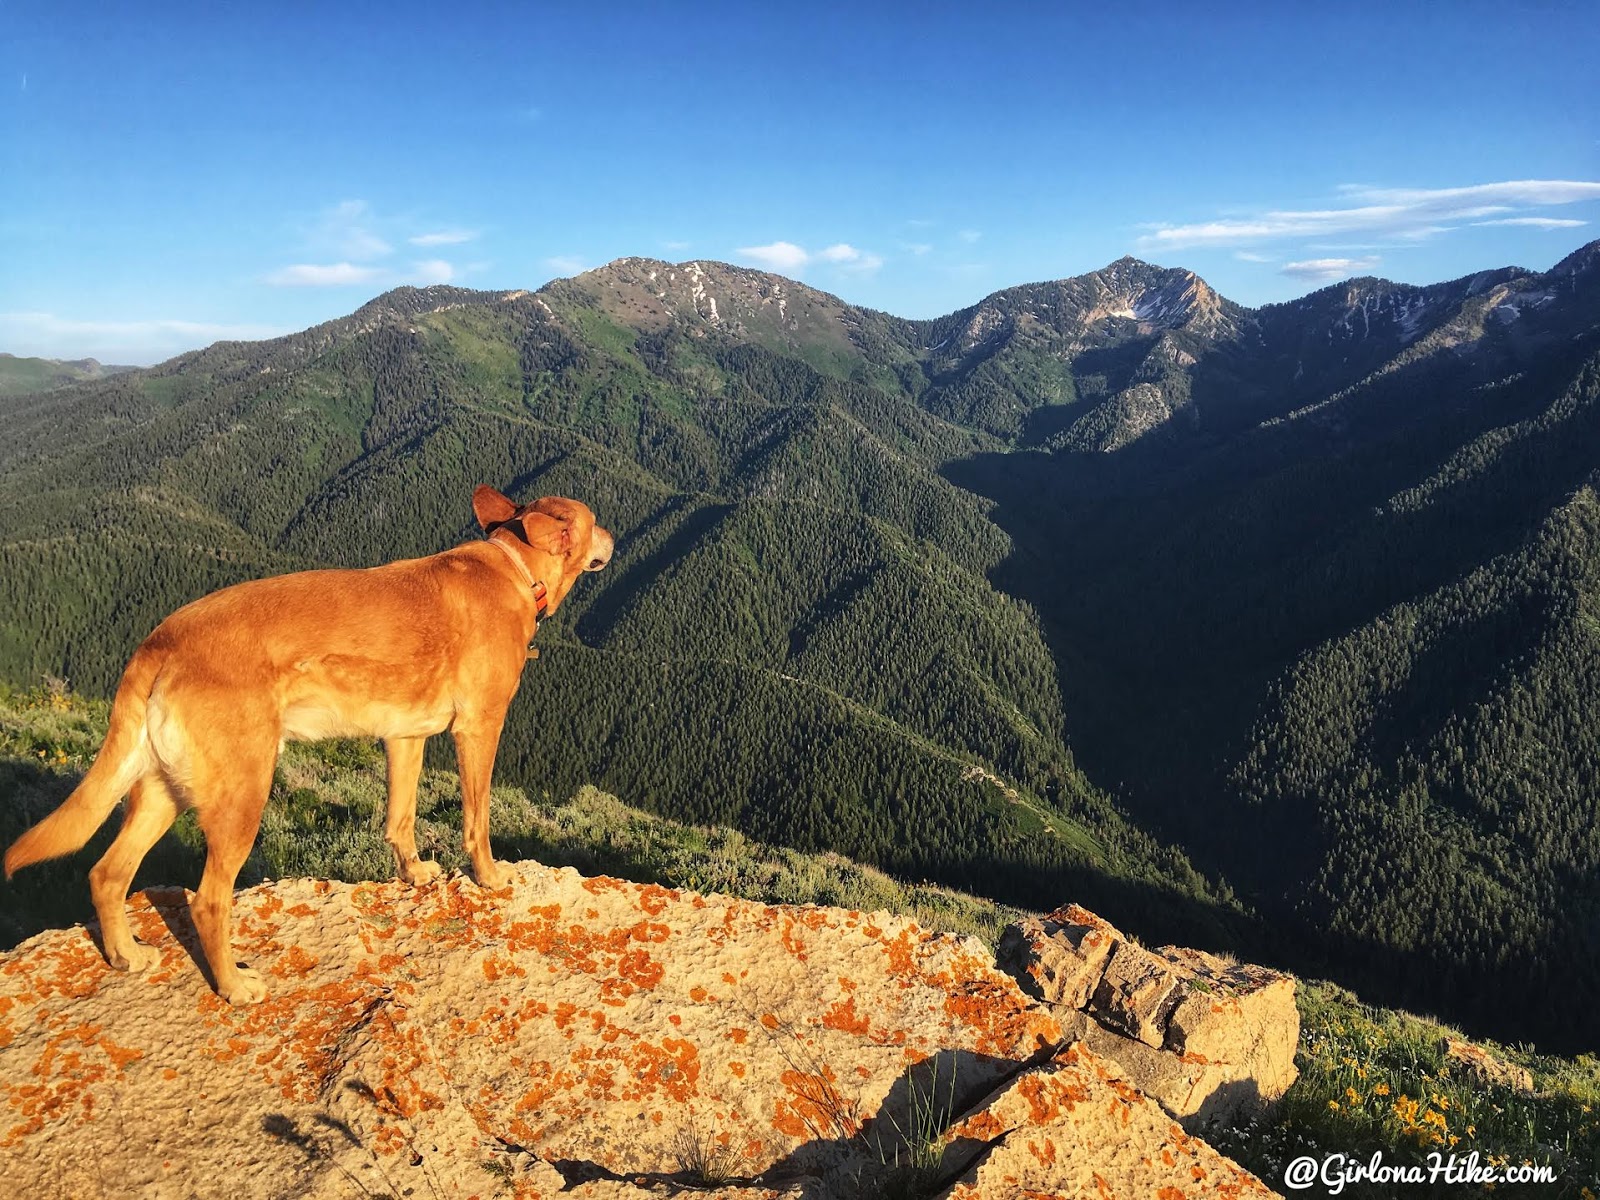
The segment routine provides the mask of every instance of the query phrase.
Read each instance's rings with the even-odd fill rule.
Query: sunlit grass
[[[1216,1132],[1210,1139],[1275,1186],[1282,1186],[1286,1164],[1302,1154],[1319,1159],[1338,1151],[1363,1164],[1381,1149],[1384,1163],[1429,1165],[1431,1153],[1463,1160],[1474,1151],[1486,1168],[1520,1164],[1553,1166],[1558,1182],[1553,1186],[1505,1186],[1500,1195],[1594,1196],[1600,1186],[1600,1062],[1588,1054],[1570,1059],[1539,1055],[1528,1049],[1476,1043],[1498,1059],[1530,1071],[1532,1091],[1487,1085],[1445,1055],[1445,1039],[1468,1040],[1458,1031],[1427,1018],[1362,1004],[1352,993],[1331,983],[1301,981],[1296,992],[1303,1026],[1296,1061],[1301,1076],[1269,1119],[1250,1127]],[[1488,1194],[1482,1187],[1439,1183],[1438,1195],[1467,1196]],[[1342,1194],[1362,1198],[1393,1195],[1393,1186],[1370,1188],[1356,1184]],[[1435,1195],[1425,1186],[1405,1194]]]

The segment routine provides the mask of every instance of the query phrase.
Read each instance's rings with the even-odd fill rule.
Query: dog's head
[[[591,510],[581,502],[563,497],[544,497],[529,505],[519,505],[490,486],[480,484],[473,494],[473,511],[486,535],[506,526],[515,537],[513,548],[521,553],[533,577],[546,585],[547,612],[554,612],[581,573],[605,568],[614,550],[613,536],[598,524]]]

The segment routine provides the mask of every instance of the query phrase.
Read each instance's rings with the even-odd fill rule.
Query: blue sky
[[[1354,273],[1425,283],[1511,262],[1541,270],[1600,233],[1600,27],[1591,4],[937,4],[603,4],[92,4],[0,1],[0,351],[147,363],[219,338],[272,336],[344,314],[395,284],[442,282],[485,288],[527,287],[626,255],[742,262],[797,277],[851,301],[912,317],[952,311],[1006,285],[1091,271],[1125,254],[1197,271],[1227,296],[1250,305],[1285,299]]]

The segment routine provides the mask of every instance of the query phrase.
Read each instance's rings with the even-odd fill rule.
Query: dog
[[[600,570],[610,561],[615,541],[582,502],[554,496],[520,506],[489,486],[477,487],[471,505],[486,538],[434,555],[367,569],[307,571],[233,585],[180,608],[159,625],[133,654],[116,691],[106,739],[84,779],[61,806],[18,838],[3,858],[7,880],[21,867],[78,850],[128,794],[121,832],[88,876],[107,959],[117,969],[139,971],[160,957],[132,936],[124,904],[134,872],[182,808],[193,807],[205,836],[208,858],[191,910],[215,991],[234,1006],[259,1002],[267,992],[260,974],[234,961],[230,947],[234,882],[253,845],[283,742],[340,736],[376,736],[386,744],[388,796],[386,832],[401,880],[420,886],[439,875],[438,863],[419,859],[414,836],[416,793],[426,737],[449,729],[455,741],[463,800],[464,843],[478,885],[493,890],[510,884],[512,872],[492,857],[488,834],[490,781],[500,734],[540,619],[556,611],[580,574]]]

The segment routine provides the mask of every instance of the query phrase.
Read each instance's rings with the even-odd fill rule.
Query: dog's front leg
[[[497,722],[491,729],[456,726],[454,736],[463,797],[463,829],[465,850],[472,862],[474,875],[479,885],[492,890],[510,886],[515,875],[510,867],[493,859],[489,838],[490,785],[501,725]]]
[[[423,761],[425,737],[384,739],[388,770],[388,797],[386,839],[393,849],[399,878],[415,887],[435,879],[442,870],[437,862],[420,860],[415,841],[416,789]]]

